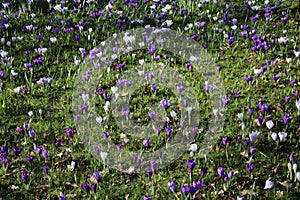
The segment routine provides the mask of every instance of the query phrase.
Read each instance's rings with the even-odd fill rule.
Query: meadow
[[[25,1],[11,0],[0,4],[0,159],[0,199],[142,199],[146,200],[164,199],[298,199],[300,185],[299,155],[300,129],[300,1],[292,0],[239,1],[183,0],[31,0]],[[213,62],[204,71],[191,60],[177,55],[175,44],[181,44],[182,49],[206,53]],[[141,28],[152,31],[151,27],[160,29],[159,34],[170,34],[152,44],[151,37],[134,35]],[[142,157],[164,148],[170,150],[155,160],[145,161]],[[124,97],[129,105],[123,102],[115,111],[112,106]],[[203,144],[210,137],[209,151],[203,151]],[[163,43],[175,47],[168,50],[158,47]],[[149,121],[160,117],[160,125]],[[177,34],[186,36],[186,40],[177,38]],[[140,48],[132,48],[141,39]],[[188,84],[181,84],[179,74]],[[145,133],[139,128],[149,126]],[[118,157],[108,157],[115,151]],[[100,68],[101,74],[93,75]],[[129,157],[124,152],[133,152]],[[166,74],[160,77],[158,71]],[[137,73],[126,75],[128,71]],[[132,95],[127,99],[128,91]],[[211,131],[212,123],[216,127]],[[175,40],[172,33],[177,33]],[[93,61],[96,57],[99,63]]]

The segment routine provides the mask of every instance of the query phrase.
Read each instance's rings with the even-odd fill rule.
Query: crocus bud
[[[288,169],[290,173],[292,170],[292,165],[289,161],[288,165]]]
[[[297,172],[297,164],[295,164],[297,163],[293,164],[293,168],[295,175]]]

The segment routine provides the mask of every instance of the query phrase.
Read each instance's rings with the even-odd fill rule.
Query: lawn
[[[300,158],[299,150],[300,134],[300,1],[292,0],[239,1],[181,0],[30,0],[26,1],[12,0],[0,4],[0,181],[0,199],[145,199],[298,199],[300,178],[300,172],[297,168]]]

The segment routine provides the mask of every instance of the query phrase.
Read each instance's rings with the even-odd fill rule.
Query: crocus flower
[[[186,196],[188,195],[190,191],[190,187],[185,185],[184,184],[181,188],[183,194]]]
[[[57,147],[61,147],[64,146],[64,145],[61,140],[57,140],[55,143],[56,148]]]
[[[100,178],[100,173],[97,171],[95,171],[92,175],[97,181],[98,182]]]
[[[33,159],[34,161],[34,156],[26,156],[26,160],[28,163],[32,163]]]
[[[252,146],[250,148],[250,153],[251,155],[255,153],[256,151],[256,147]]]
[[[277,139],[277,133],[272,133],[271,136],[274,141],[278,140]]]
[[[268,120],[266,123],[266,125],[269,130],[273,128],[274,126],[274,124],[272,120]]]
[[[255,131],[253,131],[250,133],[249,134],[250,141],[252,141],[252,142],[256,140],[260,133],[261,132]]]
[[[275,186],[273,182],[270,180],[266,180],[265,186],[264,189],[266,189],[264,190],[271,189]]]
[[[45,159],[48,157],[49,153],[49,151],[48,150],[44,150],[43,149],[42,154]]]
[[[152,197],[150,196],[145,196],[144,195],[143,200],[152,200]]]
[[[245,200],[245,197],[243,196],[237,196],[237,200]]]
[[[176,183],[173,181],[172,181],[168,183],[167,186],[170,190],[174,193],[176,189]]]
[[[144,139],[143,142],[144,147],[149,147],[150,145],[150,140],[148,139]]]
[[[96,192],[96,184],[91,184],[90,187],[93,192]]]
[[[220,167],[217,169],[217,171],[220,177],[221,175],[222,179],[225,175],[225,171],[224,168]]]
[[[18,147],[14,147],[13,149],[13,153],[17,156],[19,156],[20,152],[21,154],[22,149]]]
[[[193,169],[196,165],[196,160],[194,159],[190,159],[192,160],[188,160],[187,163],[188,168],[192,171]]]
[[[291,153],[289,159],[291,164],[295,164],[296,162],[294,157]]]
[[[156,169],[157,164],[156,161],[157,160],[150,160],[150,163],[151,167],[153,170]]]
[[[227,137],[223,137],[222,140],[223,145],[226,146],[227,144],[227,140],[228,142]]]
[[[300,172],[297,172],[296,175],[297,180],[300,181]]]
[[[253,112],[253,109],[249,108],[248,111],[248,115],[251,116],[252,116]]]
[[[278,134],[280,142],[283,142],[287,136],[287,133],[283,132],[279,132]]]
[[[284,122],[284,124],[290,123],[288,122],[294,118],[289,114],[287,113],[283,115],[282,118]]]
[[[149,178],[151,178],[153,173],[152,170],[147,170],[147,172],[146,173]]]
[[[37,154],[41,154],[43,150],[42,146],[36,146],[36,148],[35,149]]]
[[[23,181],[27,181],[29,177],[29,173],[27,172],[22,172],[20,176]]]
[[[84,191],[88,193],[89,191],[89,185],[86,183],[82,183],[82,185],[81,185]]]
[[[48,171],[49,171],[48,167],[43,167],[43,170],[46,175],[48,175]]]
[[[247,171],[251,174],[253,172],[254,168],[254,163],[250,163],[248,164],[247,165]]]
[[[66,131],[67,136],[71,138],[73,138],[74,134],[74,132],[72,128],[67,128]]]

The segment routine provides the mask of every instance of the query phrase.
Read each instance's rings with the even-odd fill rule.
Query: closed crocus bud
[[[238,113],[238,115],[237,115],[240,120],[243,120],[243,113]]]
[[[289,159],[291,163],[291,164],[295,164],[296,162],[294,157],[291,153]]]
[[[88,193],[89,191],[89,185],[86,183],[82,183],[82,187],[84,191]]]
[[[291,174],[292,168],[292,164],[289,162],[287,166],[288,166],[288,169]]]
[[[300,181],[300,172],[297,172],[296,175],[297,180]]]
[[[256,151],[256,147],[252,146],[250,148],[250,153],[251,155],[255,153]]]
[[[277,137],[277,133],[272,133],[271,136],[274,141],[276,141]]]
[[[298,172],[297,171],[297,164],[295,163],[294,162],[293,167],[294,173]]]
[[[271,180],[267,180],[265,184],[265,185],[264,189],[267,190],[267,189],[271,189],[275,186],[273,182]]]
[[[193,169],[196,165],[196,160],[194,159],[190,159],[192,160],[188,160],[187,163],[188,168],[192,171]]]

